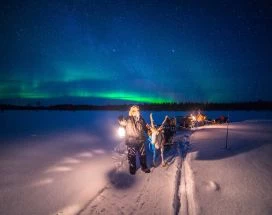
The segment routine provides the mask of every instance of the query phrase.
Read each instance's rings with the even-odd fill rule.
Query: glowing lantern
[[[125,128],[121,126],[119,127],[117,133],[118,131],[118,136],[122,138],[125,137],[126,133]]]

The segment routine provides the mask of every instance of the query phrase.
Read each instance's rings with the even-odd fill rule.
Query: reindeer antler
[[[166,115],[164,120],[161,125],[158,129],[160,132],[162,130],[164,125],[166,121],[169,117]]]
[[[164,125],[166,121],[169,117],[167,116],[165,116],[165,118],[160,127],[159,128],[155,128],[153,117],[152,113],[150,113],[150,117],[151,127],[152,129],[156,129],[157,131],[161,131],[162,130]]]
[[[150,119],[152,129],[153,128],[155,128],[154,123],[153,117],[151,112],[150,114]]]

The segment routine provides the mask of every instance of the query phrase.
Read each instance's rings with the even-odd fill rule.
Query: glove
[[[118,120],[119,122],[123,120],[124,120],[123,114],[122,116],[121,114],[118,118]]]
[[[125,119],[122,115],[118,117],[118,121],[119,125],[123,126],[123,125],[125,121]]]

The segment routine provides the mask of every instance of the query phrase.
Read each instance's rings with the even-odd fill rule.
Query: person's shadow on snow
[[[107,176],[112,186],[117,189],[127,189],[131,187],[135,184],[135,176],[133,176],[126,172],[120,172],[113,169],[113,170],[110,171]]]

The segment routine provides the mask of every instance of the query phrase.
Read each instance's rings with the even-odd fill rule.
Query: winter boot
[[[131,166],[130,164],[129,171],[131,175],[135,175],[136,171],[136,167],[132,165]]]
[[[144,169],[142,166],[141,170],[146,173],[150,173],[151,172],[149,168],[145,167]]]

